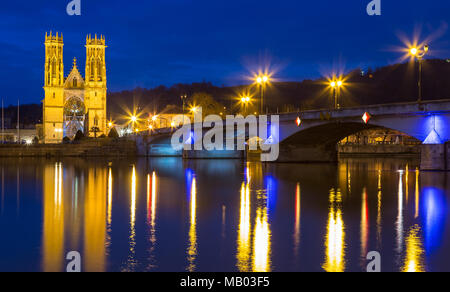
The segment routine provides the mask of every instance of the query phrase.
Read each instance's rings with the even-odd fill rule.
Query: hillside
[[[347,106],[415,101],[418,95],[417,83],[418,69],[418,64],[413,62],[382,67],[362,73],[361,69],[356,69],[346,75],[345,88],[341,94],[341,106]],[[117,92],[109,94],[108,104],[110,111],[114,116],[124,114],[124,109],[140,108],[150,112],[160,112],[169,104],[181,106],[180,96],[184,94],[190,96],[197,92],[204,92],[211,95],[230,109],[237,103],[237,98],[241,92],[250,91],[256,98],[260,97],[258,89],[254,86],[218,87],[208,83],[195,83],[190,85],[180,84],[169,87],[162,86],[152,89],[144,89],[140,88],[130,91]],[[268,87],[266,94],[266,102],[271,111],[280,111],[301,109],[328,108],[331,103],[331,92],[327,87],[326,79],[317,79],[298,82],[277,82]],[[450,97],[450,64],[448,60],[442,60],[434,59],[425,61],[423,68],[423,92],[424,100],[446,99]]]
[[[186,94],[191,97],[194,93],[204,92],[212,96],[226,107],[228,112],[235,112],[238,108],[238,96],[243,92],[250,92],[256,100],[259,96],[259,89],[253,85],[247,85],[231,87],[219,87],[207,82],[190,84],[178,84],[171,87],[160,86],[152,89],[137,88],[133,90],[108,93],[108,110],[109,118],[119,121],[130,114],[135,107],[138,112],[152,113],[151,112],[159,113],[169,105],[181,111],[182,102],[180,96]],[[418,64],[413,62],[382,67],[364,72],[357,68],[345,76],[345,87],[342,91],[340,104],[344,107],[361,105],[416,101],[418,94],[417,84],[418,70]],[[280,82],[274,83],[269,86],[265,95],[266,103],[271,112],[282,111],[291,111],[330,107],[332,95],[325,78],[314,80],[306,80],[299,82]],[[450,99],[450,61],[435,59],[425,61],[423,68],[423,92],[424,100]],[[42,105],[21,105],[21,125],[40,123],[42,115]],[[5,109],[5,120],[12,125],[16,125],[17,117],[17,106],[10,106]]]

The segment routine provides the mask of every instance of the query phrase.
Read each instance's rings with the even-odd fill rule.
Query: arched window
[[[51,66],[52,70],[52,77],[55,78],[56,76],[56,59],[53,59],[52,62],[52,68]]]
[[[98,81],[102,81],[102,62],[100,58],[97,61],[97,67]]]
[[[73,87],[77,87],[77,78],[74,78],[73,81]]]
[[[94,58],[92,58],[90,64],[91,62],[90,69],[90,75],[91,75],[90,77],[91,81],[94,81],[94,75],[95,65]]]

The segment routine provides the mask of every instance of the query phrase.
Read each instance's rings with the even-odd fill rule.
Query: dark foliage
[[[95,138],[97,138],[97,133],[101,131],[100,130],[99,128],[94,126],[94,127],[91,128],[90,132],[94,133]]]
[[[110,138],[119,138],[119,135],[116,129],[114,127],[109,131],[108,136]]]
[[[85,137],[84,133],[80,130],[78,130],[75,136],[74,141],[80,141],[85,138]]]
[[[403,102],[411,102],[417,100],[418,92],[417,86],[418,68],[417,62],[408,62],[379,68],[366,70],[356,69],[346,75],[346,88],[342,90],[340,104],[345,107],[372,104],[377,104]],[[182,104],[181,96],[187,94],[189,98],[187,104],[195,93],[202,93],[210,95],[219,103],[223,104],[231,111],[236,110],[236,97],[243,92],[250,92],[255,99],[259,99],[259,89],[255,86],[218,87],[209,83],[195,83],[191,85],[178,84],[169,88],[162,86],[152,89],[146,89],[138,88],[132,91],[109,93],[108,100],[108,108],[115,119],[124,115],[124,108],[131,109],[136,108],[148,112],[162,112],[169,104],[181,108]],[[279,82],[271,84],[266,90],[266,103],[272,112],[278,111],[291,111],[330,107],[332,95],[327,89],[325,77],[317,80],[305,80],[301,82]],[[450,64],[448,60],[425,60],[423,67],[423,92],[424,100],[450,99]]]
[[[139,112],[150,113],[162,113],[166,111],[170,113],[180,112],[182,107],[181,95],[187,95],[186,106],[191,102],[195,94],[201,93],[212,97],[217,103],[226,107],[228,113],[235,113],[240,109],[236,98],[243,92],[249,92],[256,101],[259,97],[259,88],[253,85],[247,85],[231,87],[219,87],[207,82],[188,84],[178,84],[171,87],[160,86],[152,89],[137,88],[133,90],[112,93],[108,93],[108,114],[110,118],[121,124],[124,120],[134,108]],[[408,62],[379,68],[366,70],[356,69],[346,75],[346,87],[341,93],[340,104],[344,107],[363,105],[402,102],[411,102],[417,100],[418,92],[417,86],[418,72],[418,62]],[[271,112],[304,110],[330,107],[332,103],[332,94],[327,88],[325,78],[314,80],[305,80],[301,82],[279,82],[271,84],[266,90],[265,101]],[[423,94],[424,100],[450,99],[450,61],[435,59],[423,61]],[[42,112],[42,105],[22,105],[21,110],[21,124],[26,123],[36,124],[41,122]],[[9,106],[5,111],[5,116],[11,118],[13,124],[17,118],[17,106]],[[250,111],[258,107],[255,103]]]

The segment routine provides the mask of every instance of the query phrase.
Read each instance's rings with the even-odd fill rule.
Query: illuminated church
[[[73,138],[79,130],[90,136],[107,134],[107,122],[106,109],[107,87],[105,53],[106,46],[104,36],[96,37],[86,36],[86,55],[85,78],[81,75],[77,67],[76,58],[74,59],[72,68],[68,76],[64,77],[63,46],[63,35],[54,35],[50,32],[49,36],[46,32],[45,41],[45,83],[44,87],[45,93],[43,116],[44,143],[61,143],[64,137]]]

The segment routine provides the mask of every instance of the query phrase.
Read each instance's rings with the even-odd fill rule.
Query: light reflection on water
[[[406,255],[404,261],[404,266],[402,271],[407,272],[424,272],[425,270],[423,262],[423,258],[424,251],[421,236],[421,229],[418,225],[414,225],[410,230],[407,237],[406,242]]]
[[[366,264],[365,257],[369,251],[380,251],[384,271],[450,271],[450,251],[446,248],[450,240],[450,227],[447,214],[450,192],[447,173],[419,172],[417,162],[406,160],[372,159],[346,159],[335,165],[313,165],[242,163],[238,161],[188,161],[168,158],[131,161],[94,161],[2,160],[2,193],[0,219],[0,271],[65,271],[65,254],[73,250],[81,252],[84,271],[363,271]]]
[[[342,195],[339,189],[336,193],[336,190],[330,189],[329,200],[330,205],[329,210],[329,215],[327,229],[327,233],[325,239],[325,243],[326,257],[325,262],[323,265],[323,269],[328,272],[341,272],[345,271],[345,227],[342,215]]]
[[[197,186],[195,177],[193,177],[191,185],[190,202],[190,219],[189,240],[187,254],[188,265],[186,270],[189,272],[192,272],[196,271],[197,244],[197,219],[196,214],[197,216]]]

